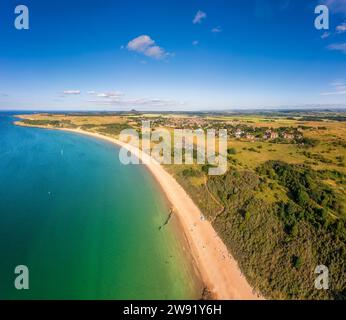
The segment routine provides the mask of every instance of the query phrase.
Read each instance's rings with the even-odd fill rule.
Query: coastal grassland
[[[19,115],[17,117],[21,119],[21,123],[25,125],[29,125],[45,127],[52,128],[61,128],[80,129],[93,132],[98,132],[110,136],[117,137],[123,129],[131,128],[131,122],[127,118],[118,116],[107,116],[95,115],[91,116],[90,114],[86,115],[70,114],[51,114],[47,113],[48,114]]]
[[[346,130],[344,113],[299,113],[295,114],[235,115],[225,115],[143,114],[139,113],[107,115],[48,115],[22,116],[26,125],[34,125],[46,127],[74,127],[115,137],[119,134],[121,128],[131,127],[139,131],[142,120],[151,120],[153,129],[167,128],[172,132],[174,128],[203,129],[214,127],[255,132],[257,136],[248,138],[246,133],[239,137],[232,135],[228,136],[228,157],[229,169],[225,175],[212,177],[207,175],[205,165],[165,165],[165,169],[173,175],[194,201],[214,227],[238,262],[240,267],[250,284],[267,298],[286,299],[346,299],[346,229],[345,225],[346,215],[345,207],[346,191]],[[328,266],[331,280],[329,290],[318,290],[314,289],[315,267],[322,264]],[[284,133],[293,130],[300,135],[298,139],[284,138],[266,139],[261,136],[267,130],[277,130]]]
[[[332,170],[337,170],[346,173],[346,169],[344,161],[339,161],[345,153],[345,147],[333,145],[333,140],[327,141],[321,140],[319,144],[315,147],[306,148],[289,143],[285,144],[277,144],[265,142],[252,142],[236,139],[230,139],[228,143],[229,148],[233,148],[236,150],[236,154],[232,155],[231,159],[235,160],[237,165],[244,168],[255,169],[260,164],[269,160],[284,160],[289,163],[305,163],[311,165],[314,169],[319,170],[327,169]]]

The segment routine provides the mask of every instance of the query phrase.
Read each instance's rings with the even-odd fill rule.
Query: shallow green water
[[[106,142],[91,138],[64,132],[12,126],[13,117],[0,112],[0,299],[130,299],[170,299],[197,298],[199,289],[190,264],[185,255],[173,224],[159,230],[168,215],[168,207],[155,182],[143,166],[123,166],[118,159],[118,149]],[[14,269],[16,265],[25,265],[30,269],[29,290],[16,290],[13,283],[15,278]]]

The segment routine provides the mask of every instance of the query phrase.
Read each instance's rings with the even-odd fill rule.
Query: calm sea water
[[[118,149],[106,142],[75,134],[51,130],[17,127],[12,124],[14,119],[10,114],[0,113],[0,299],[172,299],[197,298],[200,289],[189,261],[184,252],[173,222],[159,230],[168,215],[168,207],[155,182],[143,166],[123,166],[118,159]],[[18,265],[26,265],[30,270],[29,290],[15,290],[14,285],[14,268]]]

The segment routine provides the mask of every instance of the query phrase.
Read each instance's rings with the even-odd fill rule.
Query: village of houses
[[[212,120],[207,118],[191,116],[193,117],[163,117],[151,118],[150,120],[152,127],[164,127],[174,129],[183,129],[200,130],[215,129],[217,135],[219,129],[227,129],[227,134],[229,139],[239,139],[251,142],[260,141],[270,141],[276,143],[299,143],[303,137],[302,128],[290,127],[268,128],[269,127],[252,126],[248,124],[240,123],[237,121],[232,121]],[[149,120],[141,117],[136,119],[139,126],[141,120]]]

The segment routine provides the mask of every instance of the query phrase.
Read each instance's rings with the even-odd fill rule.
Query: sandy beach
[[[243,300],[247,300],[262,299],[253,290],[242,274],[237,263],[229,253],[227,248],[215,231],[210,222],[201,218],[202,213],[182,187],[178,183],[162,166],[148,155],[136,148],[120,141],[97,133],[93,133],[78,129],[63,129],[63,130],[87,135],[106,140],[119,146],[126,148],[134,155],[142,160],[160,185],[162,189],[171,203],[182,227],[192,251],[191,253],[194,259],[203,281],[212,294],[215,299],[228,300],[228,299]]]

